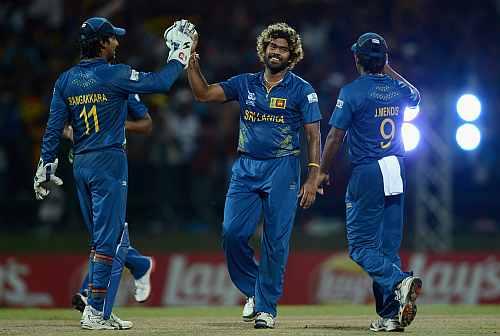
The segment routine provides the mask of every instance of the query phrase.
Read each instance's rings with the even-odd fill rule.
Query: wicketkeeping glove
[[[182,63],[186,69],[191,53],[191,48],[193,44],[193,37],[195,36],[196,32],[193,24],[186,20],[177,21],[164,32],[164,38],[167,46],[170,50],[168,57],[168,61],[175,59]]]
[[[64,181],[55,175],[58,164],[58,159],[55,159],[54,163],[49,163],[45,164],[43,160],[40,158],[34,178],[34,187],[35,195],[37,200],[42,200],[51,192],[47,187],[46,189],[48,183],[53,183],[56,185],[62,185]]]

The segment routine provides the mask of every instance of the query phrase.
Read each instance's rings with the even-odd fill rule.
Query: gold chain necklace
[[[271,82],[269,81],[265,78],[265,74],[263,77],[265,82],[270,86],[271,86],[271,87],[276,85],[280,83],[283,79],[285,77],[283,77],[279,80],[275,82]]]

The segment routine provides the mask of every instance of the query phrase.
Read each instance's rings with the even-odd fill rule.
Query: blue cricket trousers
[[[225,203],[223,229],[223,246],[230,276],[236,287],[248,297],[255,296],[256,312],[266,312],[276,316],[276,304],[282,294],[284,273],[289,251],[289,243],[295,216],[300,185],[300,165],[299,158],[293,155],[265,160],[258,160],[242,155],[236,161],[233,166],[230,184]],[[253,250],[249,245],[249,240],[254,233],[263,213],[264,223],[261,243],[260,264],[256,263]]]
[[[401,271],[401,261],[399,255],[399,250],[401,245],[404,216],[404,194],[392,196],[385,196],[382,175],[378,162],[374,162],[355,166],[348,184],[346,196],[346,226],[350,257],[367,272],[373,281],[373,288],[376,304],[376,309],[379,316],[386,318],[392,318],[398,314],[399,304],[395,299],[394,291],[396,286],[411,273]],[[399,158],[403,182],[405,181],[403,159]]]
[[[110,148],[102,150],[75,155],[73,169],[77,193],[84,221],[90,233],[91,239],[91,259],[89,265],[89,288],[91,289],[88,303],[98,310],[102,310],[103,303],[110,277],[112,259],[115,255],[117,244],[124,226],[125,221],[128,183],[128,170],[126,154],[122,148]]]

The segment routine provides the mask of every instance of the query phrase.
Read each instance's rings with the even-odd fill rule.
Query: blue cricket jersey
[[[257,73],[248,73],[235,76],[223,82],[219,83],[223,89],[227,100],[238,100],[240,107],[240,125],[238,151],[257,159],[266,159],[286,156],[300,153],[300,129],[304,124],[318,122],[321,118],[317,95],[310,84],[290,71],[286,73],[282,81],[268,92],[264,84],[264,71]]]
[[[138,94],[129,94],[127,102],[128,114],[135,120],[144,118],[146,114],[148,111],[147,107],[143,104]]]
[[[158,72],[145,73],[139,72],[124,64],[111,65],[103,57],[94,59],[84,60],[59,76],[55,84],[47,126],[43,139],[41,156],[44,162],[53,162],[56,157],[61,135],[65,122],[69,121],[73,127],[74,137],[74,153],[78,154],[113,147],[121,147],[125,140],[125,132],[124,127],[127,114],[127,103],[136,104],[131,100],[135,97],[129,94],[167,92],[184,68],[179,61],[170,61]]]
[[[420,98],[418,91],[414,91],[402,82],[394,79],[387,75],[377,74],[365,74],[342,88],[339,95],[334,112],[331,117],[329,124],[337,128],[347,130],[347,144],[351,160],[354,165],[371,162],[392,155],[403,157],[405,153],[401,132],[405,106],[413,107],[418,105]]]

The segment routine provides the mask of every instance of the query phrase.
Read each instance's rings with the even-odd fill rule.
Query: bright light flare
[[[458,115],[465,121],[470,122],[476,120],[479,116],[481,112],[481,104],[479,99],[475,95],[471,94],[464,94],[458,99],[456,107]]]
[[[456,134],[456,140],[458,145],[464,150],[470,151],[475,149],[479,146],[481,138],[481,133],[478,127],[473,124],[467,123],[462,125],[457,129]]]
[[[418,104],[416,107],[406,107],[404,111],[404,121],[407,122],[411,121],[416,118],[420,111],[420,108]]]
[[[402,134],[404,146],[406,151],[410,151],[414,149],[418,146],[420,139],[420,132],[418,128],[414,125],[409,123],[404,122],[402,126]]]

